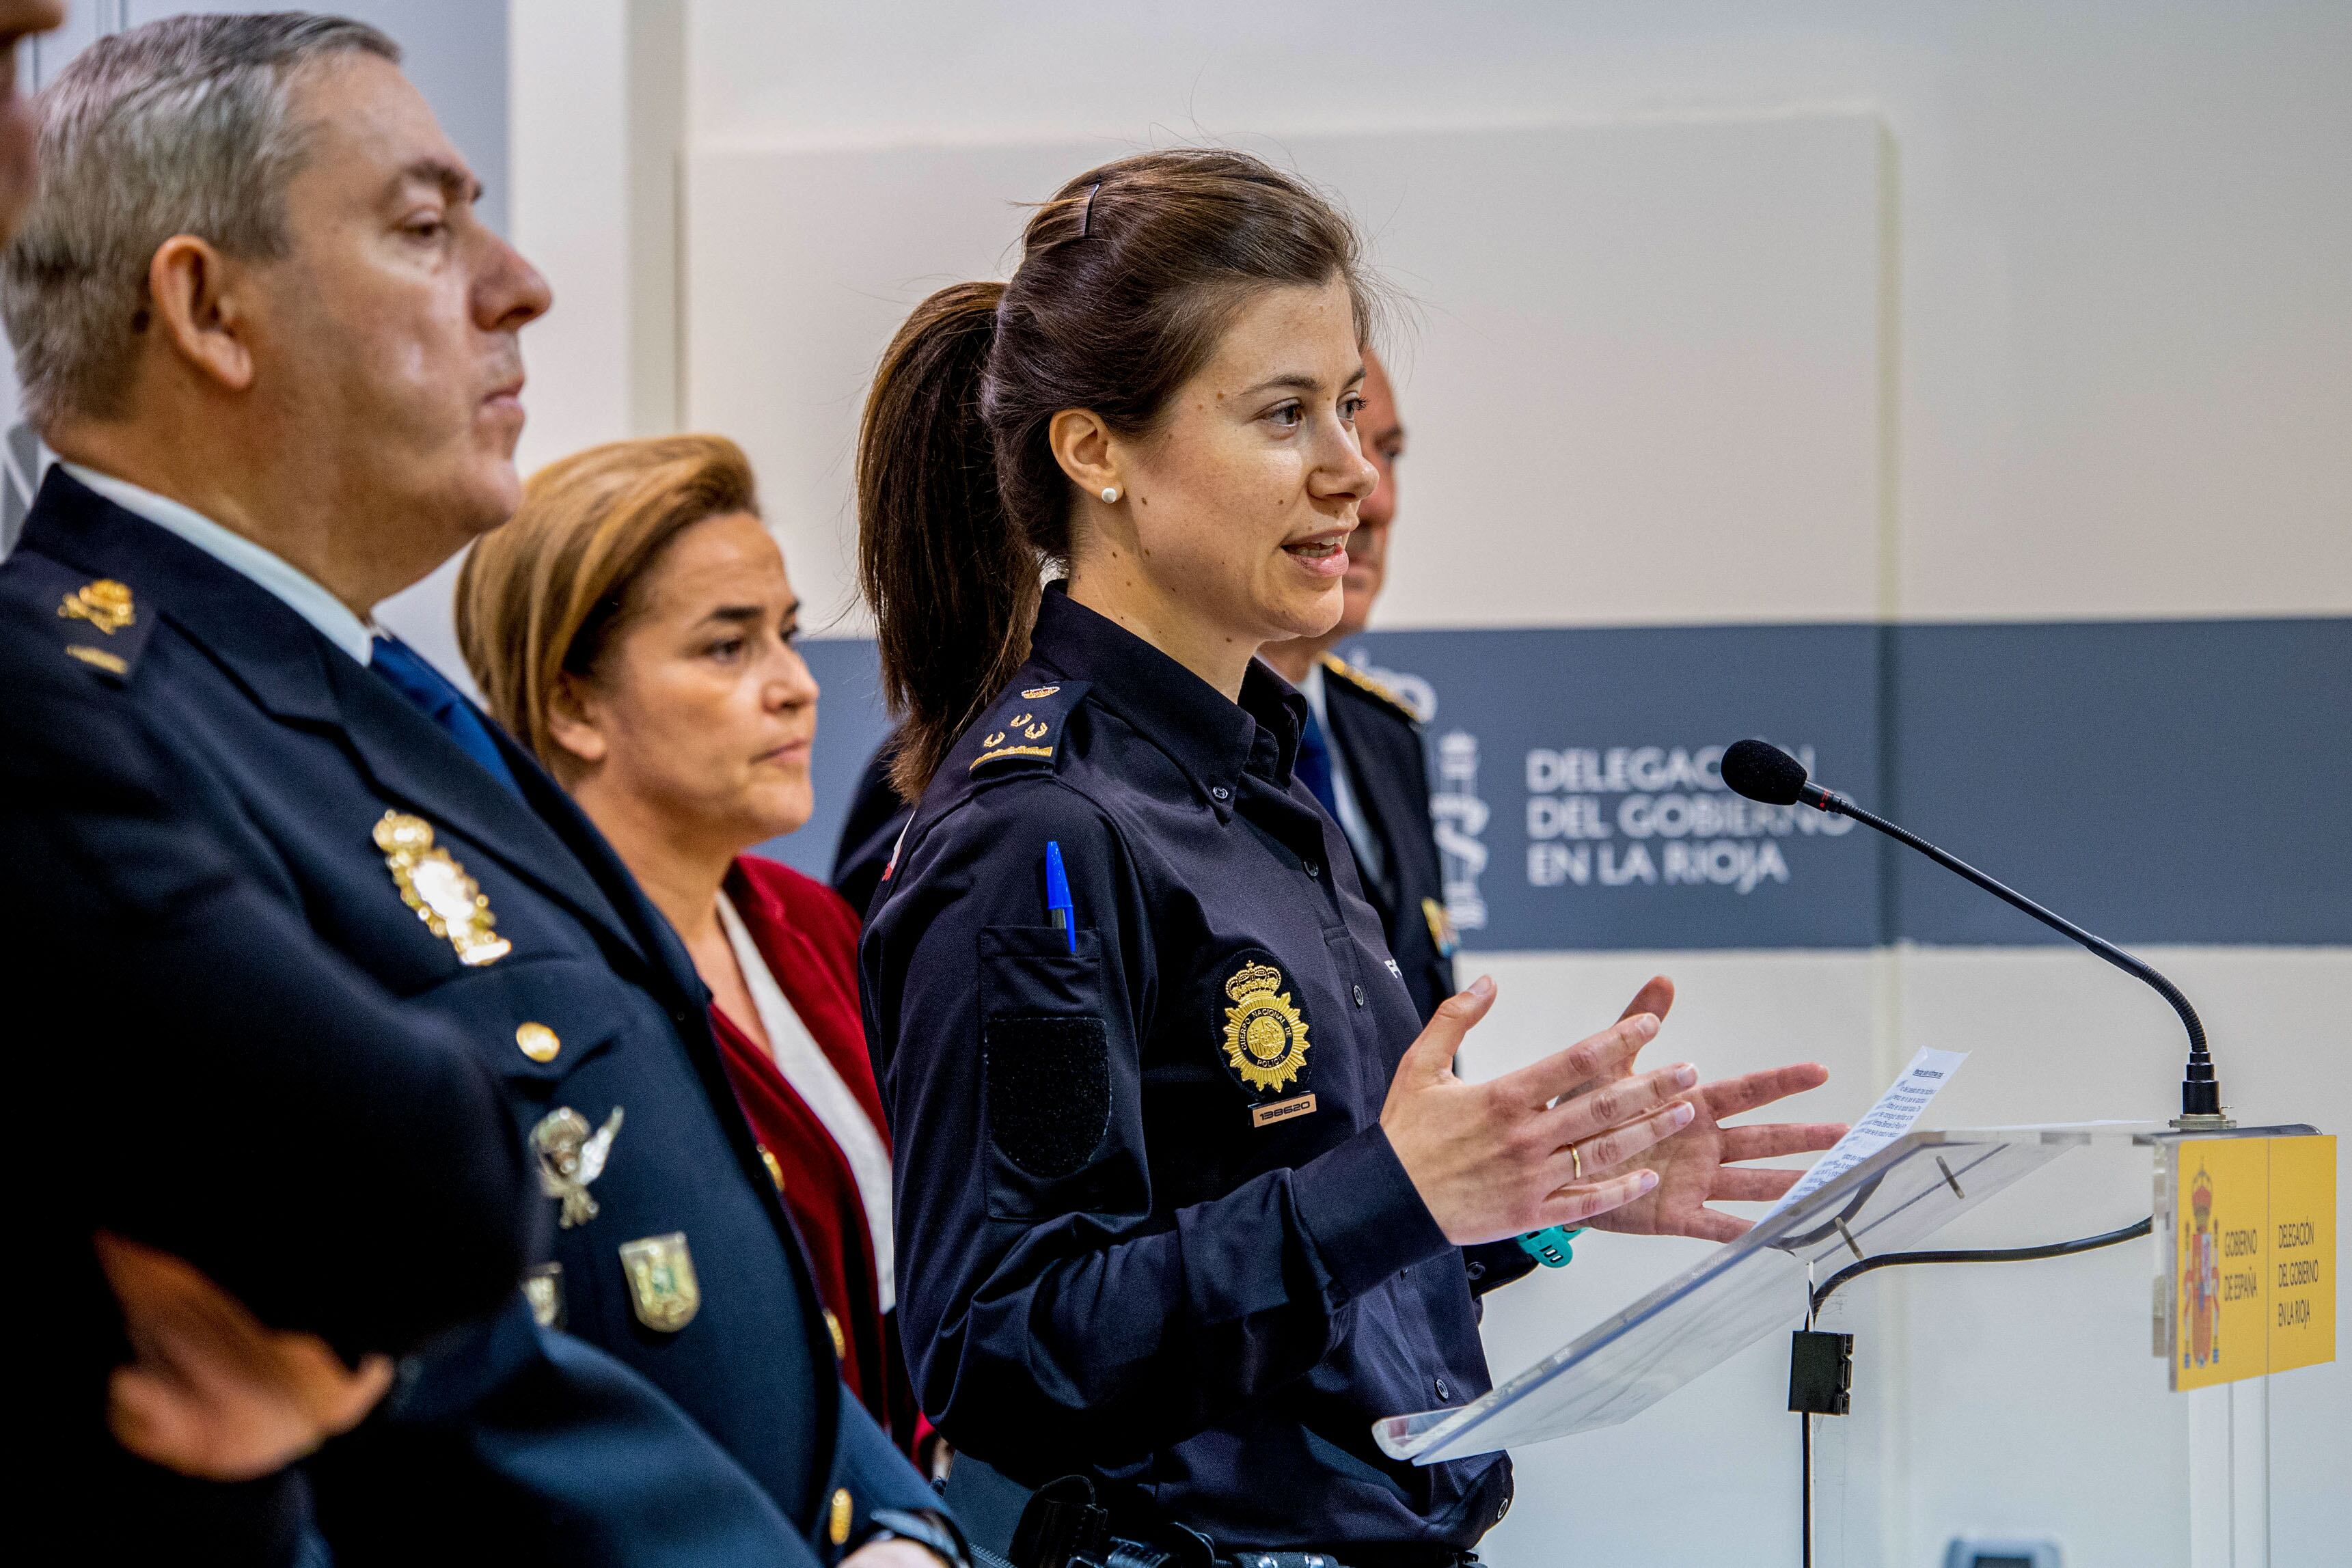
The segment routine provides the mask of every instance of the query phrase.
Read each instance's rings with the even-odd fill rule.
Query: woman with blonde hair
[[[543,762],[604,833],[682,939],[712,996],[711,1019],[733,1087],[808,1252],[846,1384],[904,1446],[917,1437],[888,1316],[893,1307],[889,1140],[866,1046],[856,976],[856,915],[828,888],[747,850],[803,826],[813,809],[809,768],[819,688],[795,646],[799,610],[779,547],[761,523],[749,461],[724,437],[688,434],[612,443],[562,459],[532,476],[514,519],[477,544],[457,585],[458,639],[490,711]]]

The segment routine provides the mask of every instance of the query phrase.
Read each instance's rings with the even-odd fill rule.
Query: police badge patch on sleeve
[[[1223,1042],[1227,1061],[1247,1087],[1270,1093],[1303,1077],[1309,1044],[1307,1021],[1285,986],[1282,971],[1265,954],[1247,953],[1222,988],[1232,1004],[1226,1009]]]

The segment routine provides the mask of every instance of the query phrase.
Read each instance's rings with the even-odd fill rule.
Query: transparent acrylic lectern
[[[1533,1443],[1620,1423],[1761,1339],[1801,1323],[1809,1301],[1809,1281],[1862,1259],[1910,1249],[1952,1219],[2066,1152],[2096,1137],[2146,1140],[2155,1129],[2141,1124],[2102,1123],[2045,1126],[1913,1132],[1894,1142],[1471,1405],[1385,1418],[1373,1427],[1380,1447],[1392,1458],[1427,1464]]]

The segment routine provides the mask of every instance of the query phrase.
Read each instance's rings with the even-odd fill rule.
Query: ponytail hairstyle
[[[1045,569],[1068,564],[1074,487],[1047,445],[1051,418],[1064,409],[1089,409],[1124,437],[1149,434],[1177,391],[1202,368],[1237,314],[1264,289],[1344,281],[1353,296],[1359,339],[1369,334],[1372,300],[1352,225],[1301,181],[1237,151],[1184,150],[1132,155],[1077,176],[1032,214],[1011,281],[961,283],[936,292],[918,307],[886,350],[864,413],[856,459],[860,585],[877,622],[885,695],[899,720],[892,781],[906,799],[917,800],[957,738],[1027,658]]]

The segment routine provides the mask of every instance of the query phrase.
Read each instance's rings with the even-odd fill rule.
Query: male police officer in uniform
[[[25,1450],[17,1480],[33,1495],[75,1495],[86,1510],[27,1509],[14,1532],[24,1550],[79,1561],[293,1562],[310,1513],[301,1478],[279,1468],[362,1417],[392,1380],[389,1361],[510,1295],[535,1229],[535,1190],[491,1078],[454,1027],[404,1011],[173,810],[177,782],[133,715],[93,699],[88,671],[58,656],[55,635],[14,603],[0,606],[0,688],[9,694],[0,753],[0,912],[20,1102],[37,1110],[6,1145],[16,1187],[43,1194],[14,1238],[20,1267],[43,1283],[43,1354],[25,1358],[16,1395],[47,1436]]]
[[[1265,645],[1259,656],[1307,699],[1297,768],[1350,844],[1366,895],[1381,919],[1391,952],[1424,1021],[1453,991],[1456,935],[1444,904],[1441,860],[1431,827],[1431,797],[1419,716],[1402,696],[1330,651],[1366,628],[1382,586],[1397,504],[1397,469],[1407,444],[1391,382],[1369,345],[1356,432],[1364,455],[1380,473],[1378,486],[1358,505],[1359,528],[1349,538],[1342,616],[1325,635]],[[1748,1222],[1703,1207],[1707,1202],[1777,1198],[1790,1173],[1741,1170],[1724,1164],[1828,1148],[1844,1130],[1842,1125],[1795,1124],[1723,1129],[1720,1121],[1821,1085],[1828,1075],[1818,1064],[1799,1064],[1699,1085],[1686,1097],[1696,1113],[1691,1128],[1643,1157],[1662,1177],[1659,1193],[1593,1219],[1596,1228],[1732,1239],[1748,1228]],[[1474,1290],[1484,1292],[1525,1274],[1536,1265],[1516,1241],[1465,1249]],[[1674,986],[1663,977],[1652,979],[1626,1010],[1664,1017],[1674,1001]]]
[[[173,819],[168,767],[130,714],[92,708],[80,666],[26,656],[50,640],[20,606],[1,606],[0,680],[8,727],[0,753],[0,953],[19,1051],[14,1089],[37,1112],[6,1145],[15,1189],[44,1192],[14,1237],[19,1272],[42,1283],[44,1352],[22,1361],[16,1401],[46,1435],[21,1453],[16,1482],[27,1496],[80,1499],[81,1510],[22,1509],[12,1533],[22,1551],[84,1561],[293,1562],[305,1548],[310,1510],[299,1478],[281,1467],[364,1417],[392,1381],[390,1355],[498,1304],[522,1265],[533,1218],[521,1153],[509,1134],[494,1082],[454,1032],[404,1016],[236,871],[207,836]],[[62,21],[58,0],[0,0],[0,244],[34,195],[37,121],[16,101],[16,44]],[[353,1206],[383,1216],[369,1233],[340,1222]],[[304,970],[254,957],[310,950]],[[333,1185],[304,1179],[320,1167],[339,1170]]]
[[[1431,829],[1430,795],[1418,714],[1402,695],[1329,651],[1364,630],[1383,584],[1397,492],[1396,466],[1405,449],[1405,434],[1385,370],[1368,346],[1357,428],[1360,448],[1380,474],[1377,488],[1359,505],[1359,528],[1349,537],[1341,618],[1327,634],[1267,645],[1259,655],[1307,698],[1309,709],[1297,769],[1352,846],[1369,900],[1380,915],[1391,953],[1424,1020],[1454,992],[1454,933],[1444,900],[1441,863]]]
[[[328,18],[176,17],[94,45],[49,92],[41,193],[7,258],[3,302],[34,420],[59,455],[0,580],[14,654],[78,674],[90,707],[125,716],[160,749],[174,810],[215,841],[231,869],[425,1027],[458,1037],[497,1077],[548,1201],[553,1248],[508,1307],[437,1344],[376,1420],[310,1467],[327,1538],[345,1560],[858,1562],[859,1568],[920,1568],[961,1554],[921,1480],[847,1396],[788,1219],[719,1067],[700,986],[677,940],[564,794],[414,653],[372,628],[368,612],[511,511],[521,380],[517,332],[549,304],[545,284],[474,214],[477,184],[373,30]]]

